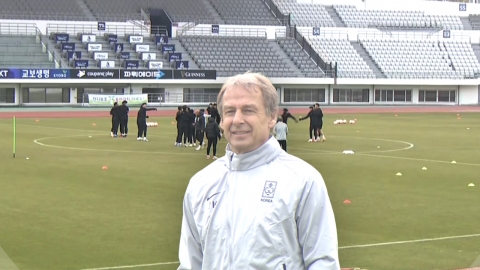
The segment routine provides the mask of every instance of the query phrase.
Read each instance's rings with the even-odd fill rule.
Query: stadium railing
[[[41,20],[50,21],[94,21],[92,20],[87,20],[85,16],[77,13],[56,13],[54,14],[50,13],[48,14],[41,14]],[[14,11],[0,10],[0,18],[4,19],[21,20],[39,20],[39,16],[38,12],[30,12],[26,11],[18,12]],[[133,14],[117,14],[95,13],[95,17],[96,16],[101,20],[109,21],[114,22],[124,22],[130,20],[142,20],[142,16]]]
[[[35,35],[38,33],[38,29],[36,25],[37,24],[21,23],[1,23],[0,26],[0,34],[3,35],[28,35],[30,36]]]
[[[182,28],[182,30],[177,33],[180,36],[230,36],[235,37],[233,36],[254,37],[263,37],[267,38],[267,32],[265,28],[238,28],[224,27],[220,27],[218,34],[212,34],[212,27],[195,27],[190,29],[186,28]]]
[[[466,41],[471,42],[471,36],[460,31],[449,32],[450,36],[447,40],[443,35],[443,31],[430,32],[416,31],[395,32],[385,31],[378,32],[366,31],[360,30],[357,34],[357,40],[374,39],[406,39],[410,40],[414,39],[423,40],[429,40],[438,41],[442,40],[445,41],[449,40],[456,41]]]
[[[151,29],[144,24],[144,27],[132,25],[124,25],[106,24],[106,30],[99,31],[97,22],[90,24],[47,24],[46,31],[46,36],[48,36],[52,33],[67,33],[75,35],[79,33],[89,33],[97,35],[104,35],[104,33],[109,33],[116,34],[119,36],[125,36],[129,34],[134,34],[151,35]]]

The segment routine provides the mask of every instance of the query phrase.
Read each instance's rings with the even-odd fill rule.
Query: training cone
[[[398,117],[397,113],[396,115],[395,113],[395,117]]]
[[[36,122],[39,122],[41,120],[37,119],[36,118]]]
[[[351,204],[351,201],[347,199],[342,202],[345,204]]]
[[[399,172],[395,175],[397,176],[401,176],[403,175]]]
[[[458,163],[455,161],[450,162],[453,164],[454,164]]]
[[[471,183],[467,186],[469,187],[473,187],[476,186],[472,183]]]
[[[459,117],[456,119],[460,120],[462,118]]]
[[[468,131],[470,128],[467,128]]]
[[[427,170],[427,168],[425,167],[423,167],[422,170]]]
[[[104,166],[103,165],[102,170],[108,170],[108,167],[106,166]]]
[[[176,123],[175,122],[171,122],[172,125]]]
[[[92,126],[96,126],[96,123],[93,123]]]

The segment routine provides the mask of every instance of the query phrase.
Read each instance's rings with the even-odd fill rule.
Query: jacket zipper
[[[284,262],[283,266],[283,270],[286,270],[286,264]]]

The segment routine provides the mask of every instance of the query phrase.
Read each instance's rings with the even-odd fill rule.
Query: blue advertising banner
[[[70,79],[70,69],[0,69],[0,79]]]
[[[110,44],[115,43],[118,41],[118,36],[115,34],[109,34],[108,36],[108,40]]]
[[[162,79],[216,79],[216,70],[174,70],[168,69],[164,70],[156,69],[135,69],[132,64],[129,69],[91,69],[87,68],[73,69],[0,69],[0,81],[4,79],[153,79],[157,80]]]
[[[120,59],[130,59],[130,52],[121,52],[120,57]]]
[[[163,53],[168,52],[175,52],[175,45],[173,44],[165,44],[161,45],[162,54]]]
[[[69,61],[70,59],[77,60],[82,58],[82,52],[80,51],[74,51],[72,52],[68,52],[68,57]]]
[[[168,42],[168,36],[155,36],[155,43],[158,44],[167,44]]]
[[[169,53],[169,61],[172,62],[182,60],[182,53]]]
[[[89,64],[88,60],[74,60],[74,66],[77,68],[84,68],[89,66]]]
[[[61,50],[64,51],[75,51],[75,43],[62,43],[61,46]]]
[[[60,33],[56,33],[55,36],[55,41],[58,42],[68,42],[69,40],[69,34]]]
[[[176,65],[175,63],[176,69],[189,69],[189,61],[176,61]]]
[[[125,63],[125,68],[130,69],[135,68],[139,68],[140,64],[139,66],[139,60],[126,60]]]
[[[124,44],[122,43],[115,43],[115,52],[118,53],[122,52],[124,49]]]

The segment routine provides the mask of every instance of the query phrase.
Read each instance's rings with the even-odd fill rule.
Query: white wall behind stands
[[[285,104],[302,105],[317,102],[324,104],[339,105],[345,104],[352,105],[388,105],[392,104],[399,105],[426,105],[430,104],[447,105],[479,105],[480,97],[480,90],[478,85],[435,85],[369,85],[347,84],[336,85],[330,84],[304,85],[306,84],[275,84],[279,94],[279,104]],[[143,92],[143,88],[163,88],[165,99],[161,101],[162,105],[176,106],[185,103],[183,99],[185,93],[184,88],[195,88],[220,89],[222,84],[210,84],[190,86],[183,85],[161,84],[133,84],[124,88],[124,94],[148,94]],[[406,90],[411,92],[411,101],[404,102],[392,101],[375,101],[376,90]],[[310,100],[302,101],[285,99],[285,95],[292,92],[299,93],[304,92],[309,89],[323,89],[325,92],[325,101],[319,100]],[[449,102],[423,102],[419,101],[420,91],[436,91],[440,101],[440,91],[451,91],[455,92],[455,97],[453,101]],[[26,103],[25,106],[33,105],[38,106],[58,106],[79,105],[77,98],[77,88],[103,88],[99,85],[92,86],[78,85],[70,89],[70,98],[68,102],[51,104],[47,103]],[[14,104],[10,104],[0,103],[0,107],[24,104],[21,101],[22,89],[29,88],[43,88],[38,85],[1,84],[0,88],[15,88],[15,94]],[[351,95],[350,98],[358,97],[358,91],[368,89],[368,98],[365,102],[339,101],[334,101],[334,91],[343,91],[343,97],[339,97],[345,99],[347,95]],[[160,105],[160,102],[150,101],[151,106]],[[44,88],[49,88],[55,89],[55,86],[50,85]],[[357,90],[357,93],[346,93]],[[196,92],[201,95],[203,92]]]
[[[412,0],[391,1],[393,0],[315,0],[297,0],[298,3],[314,3],[326,5],[353,5],[357,7],[357,9],[380,10],[393,10],[416,11],[423,11],[427,15],[448,15],[467,16],[470,14],[480,14],[480,4],[468,3],[467,2],[465,11],[460,11],[459,6],[460,2],[436,1]]]
[[[369,89],[369,104],[374,104],[374,90],[412,90],[412,101],[405,104],[425,104],[418,101],[418,94],[420,90],[441,90],[457,91],[457,100],[450,105],[479,105],[480,91],[478,85],[473,85],[457,86],[453,85],[449,86],[439,85],[377,85],[364,85],[350,84],[335,85],[327,84],[311,85],[289,84],[284,85],[275,85],[281,89],[279,98],[283,104],[285,89],[326,89],[327,103],[329,104],[334,103],[333,98],[333,89]],[[172,97],[181,97],[184,92],[182,86],[169,85],[159,86],[165,88],[165,93],[170,95]],[[143,85],[132,85],[132,93],[142,93]],[[213,84],[212,85],[198,86],[195,88],[221,88],[220,84],[217,85]],[[181,100],[169,100],[169,102],[181,103]],[[397,101],[395,104],[399,104]]]

